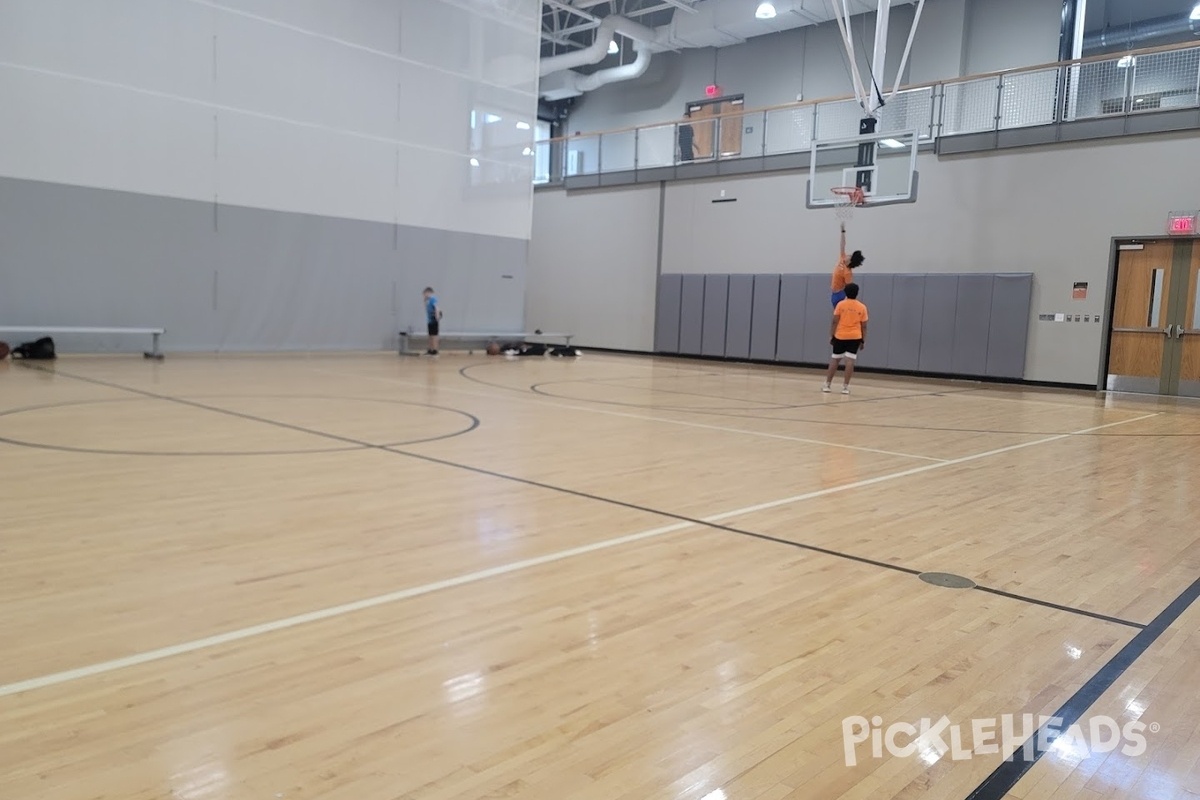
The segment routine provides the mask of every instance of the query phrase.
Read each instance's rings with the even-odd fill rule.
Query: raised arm
[[[846,232],[845,223],[843,222],[840,227],[840,257],[842,261],[846,261]]]

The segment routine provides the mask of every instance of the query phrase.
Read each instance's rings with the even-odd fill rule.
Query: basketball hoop
[[[835,208],[838,219],[844,222],[852,220],[855,207],[864,205],[865,197],[863,188],[854,186],[835,187],[830,190],[836,197],[836,204]]]

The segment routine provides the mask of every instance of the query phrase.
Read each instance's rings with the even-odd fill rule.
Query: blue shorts
[[[844,290],[841,291],[833,292],[831,298],[832,306],[836,308],[839,302],[846,299],[846,294]]]

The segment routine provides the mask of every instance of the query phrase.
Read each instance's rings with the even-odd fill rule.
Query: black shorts
[[[831,341],[833,356],[836,358],[841,358],[856,359],[859,350],[863,341],[862,339],[848,340],[844,340],[833,338]]]
[[[430,336],[437,336],[439,333],[439,322],[437,321],[427,322],[427,334]]]

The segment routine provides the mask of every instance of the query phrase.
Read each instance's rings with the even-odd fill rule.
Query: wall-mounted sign
[[[1194,211],[1188,211],[1186,212],[1171,212],[1168,217],[1168,223],[1167,230],[1170,235],[1174,235],[1189,236],[1196,235],[1197,229],[1197,220],[1198,212]]]

